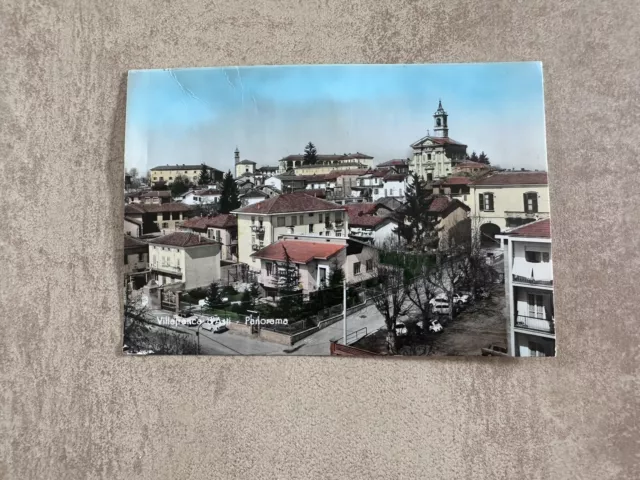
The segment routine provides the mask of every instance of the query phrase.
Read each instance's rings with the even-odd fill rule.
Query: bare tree
[[[133,351],[146,349],[148,344],[147,335],[149,333],[150,317],[146,306],[142,305],[140,298],[133,298],[129,288],[127,285],[125,288],[124,313],[124,336],[123,343],[129,347]]]

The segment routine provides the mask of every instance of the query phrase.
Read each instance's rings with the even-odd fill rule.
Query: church
[[[449,137],[448,116],[440,101],[437,110],[434,115],[434,135],[429,134],[412,144],[413,156],[410,162],[410,171],[417,174],[428,181],[438,180],[452,175],[454,166],[464,161],[467,156],[467,145],[458,142]]]

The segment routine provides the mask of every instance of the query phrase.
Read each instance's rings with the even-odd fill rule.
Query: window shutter
[[[484,194],[480,193],[479,196],[479,207],[480,211],[483,211],[485,209],[484,200]]]
[[[524,193],[523,195],[524,209],[523,211],[526,213],[530,212],[529,211],[528,206],[528,193]]]
[[[538,204],[537,193],[532,193],[532,200],[533,198],[532,205],[532,211],[535,213],[539,212],[538,211]]]
[[[492,211],[494,210],[494,198],[493,194],[488,194],[488,201],[487,210]]]

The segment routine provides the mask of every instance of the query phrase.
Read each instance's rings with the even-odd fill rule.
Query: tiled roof
[[[450,197],[444,196],[436,196],[431,202],[428,208],[428,212],[434,212],[439,213],[444,211],[448,208],[451,201]]]
[[[370,156],[359,152],[352,154],[320,154],[316,155],[317,162],[318,161],[349,160],[352,159],[374,159]],[[280,161],[300,161],[304,160],[304,155],[300,154],[295,155],[290,155],[282,158]]]
[[[543,219],[512,229],[504,234],[507,235],[521,237],[550,238],[551,238],[551,232],[550,219]]]
[[[304,165],[300,166],[294,167],[291,168],[300,169],[324,168],[332,166],[330,165],[326,165],[321,163],[318,163],[314,164]],[[360,168],[365,168],[366,170],[366,165],[362,164],[358,162],[348,162],[350,163],[345,163],[338,165],[341,169],[342,168],[349,166],[356,166]]]
[[[472,182],[472,185],[487,186],[518,185],[548,185],[548,179],[547,172],[495,172]]]
[[[187,165],[183,164],[181,165],[170,165],[160,166],[154,167],[149,170],[154,171],[163,171],[184,170],[198,170],[202,169],[203,164],[193,165]],[[212,170],[220,172],[215,168],[204,165],[208,170]]]
[[[238,163],[238,164],[245,165],[257,165],[255,164],[257,163],[250,160],[246,159],[239,162]]]
[[[241,195],[242,198],[269,198],[269,195],[261,191],[254,189],[252,189]]]
[[[313,196],[317,198],[326,198],[326,191],[323,189],[305,189],[304,193],[308,195]]]
[[[353,203],[345,205],[345,208],[349,217],[349,221],[351,222],[353,217],[354,218],[361,215],[369,215],[374,213],[377,207],[376,203]]]
[[[124,209],[125,216],[134,215],[141,215],[145,213],[145,208],[144,210],[143,204],[125,204]]]
[[[126,234],[124,234],[124,248],[127,249],[135,249],[144,247],[148,247],[147,243],[143,241]]]
[[[403,203],[397,199],[392,197],[385,197],[380,199],[375,203],[378,205],[382,205],[387,208],[393,211],[394,211],[403,206]]]
[[[260,214],[272,214],[302,212],[324,211],[331,210],[344,210],[344,207],[331,202],[314,197],[301,192],[295,192],[288,194],[283,194],[246,207],[235,210],[236,213],[247,214],[251,213]]]
[[[377,165],[378,168],[383,167],[394,167],[399,166],[403,167],[408,165],[408,161],[405,159],[393,159],[388,161],[381,163]]]
[[[370,170],[369,170],[360,176],[362,176],[383,177],[388,174],[392,172],[390,168],[382,168],[384,169]]]
[[[382,179],[385,181],[404,181],[406,178],[406,174],[389,173]]]
[[[257,171],[267,172],[276,171],[280,168],[276,166],[263,166],[258,168],[257,167]]]
[[[373,215],[357,215],[359,216],[349,217],[349,227],[374,227],[391,218],[387,217]]]
[[[341,251],[346,248],[345,244],[329,242],[317,242],[294,240],[287,240],[285,239],[272,244],[256,252],[252,256],[266,260],[281,261],[285,261],[285,249],[292,262],[300,264],[306,264],[315,259],[325,260],[330,258]]]
[[[470,184],[472,180],[470,178],[466,177],[449,177],[444,180],[443,184],[446,185],[466,185]]]
[[[422,144],[428,140],[436,144],[441,145],[455,145],[466,146],[466,145],[453,139],[449,137],[441,137],[427,136],[412,144],[414,145],[418,145]]]
[[[126,221],[128,221],[137,225],[142,226],[143,224],[144,223],[136,219],[125,216],[124,219]]]
[[[150,191],[139,194],[141,198],[170,198],[172,193],[168,190],[161,190],[159,191]]]
[[[205,238],[196,233],[184,232],[175,232],[151,240],[148,242],[153,244],[173,246],[178,247],[189,247],[205,245],[213,245],[219,242]]]
[[[182,227],[197,230],[206,230],[209,228],[219,228],[224,229],[237,227],[237,218],[235,215],[227,214],[219,214],[215,215],[212,215],[200,217],[196,217],[186,220],[182,223]]]

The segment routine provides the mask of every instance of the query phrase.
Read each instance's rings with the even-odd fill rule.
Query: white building
[[[153,279],[160,285],[164,285],[176,283],[183,283],[185,290],[205,287],[220,279],[220,261],[221,243],[205,238],[195,233],[185,232],[175,232],[149,241],[149,266]]]
[[[506,299],[508,300],[509,314],[507,329],[508,333],[508,350],[510,355],[522,357],[537,356],[555,356],[555,328],[553,290],[553,269],[551,239],[551,227],[549,219],[544,219],[515,228],[496,237],[501,241],[504,254]]]
[[[397,236],[396,230],[398,226],[398,222],[390,215],[388,209],[380,205],[372,203],[356,203],[345,205],[349,220],[349,237],[365,242],[371,243],[377,245],[382,245],[384,241]]]
[[[372,194],[372,200],[376,203],[379,199],[390,197],[395,198],[404,203],[408,179],[407,175],[393,172],[389,172],[382,178],[380,188],[374,188]]]
[[[264,180],[264,184],[265,186],[269,186],[274,188],[281,192],[282,192],[282,180],[276,176],[272,176]]]
[[[465,160],[466,156],[467,146],[449,137],[448,116],[440,102],[437,110],[434,114],[434,135],[429,134],[412,144],[413,154],[410,163],[409,168],[412,173],[416,173],[427,181],[437,180],[451,175],[457,165]]]
[[[192,191],[188,192],[181,197],[181,203],[189,205],[193,205],[212,204],[219,203],[221,197],[221,193],[219,190],[211,189],[202,190]]]

